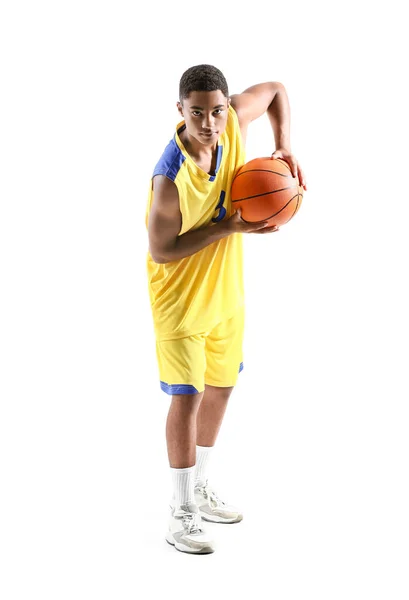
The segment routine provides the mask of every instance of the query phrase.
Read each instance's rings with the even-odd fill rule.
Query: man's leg
[[[173,498],[172,503],[178,505],[194,502],[193,490],[196,455],[196,422],[197,412],[204,392],[205,350],[205,343],[203,335],[196,335],[173,340],[157,341],[157,352],[162,390],[172,397],[166,423],[166,439],[169,463],[173,484]]]
[[[218,387],[206,384],[204,395],[199,408],[197,418],[196,455],[195,486],[201,486],[205,485],[207,478],[207,474],[210,457],[218,435],[226,410],[229,398],[234,388],[232,387]]]
[[[229,398],[234,388],[232,387],[217,387],[209,385],[205,385],[205,391],[197,413],[197,428],[196,445],[204,447],[211,447],[215,444],[227,406]]]
[[[173,483],[173,496],[171,503],[172,510],[170,515],[166,540],[180,551],[191,553],[206,554],[215,551],[211,535],[207,533],[203,527],[198,507],[195,502],[194,487],[196,444],[196,421],[198,409],[204,392],[195,394],[182,394],[173,395],[166,423],[166,436],[169,460]]]
[[[197,394],[173,395],[166,423],[166,440],[173,485],[173,501],[177,506],[194,501],[194,486],[196,467],[196,443],[197,427],[196,422],[198,409],[203,396],[203,392]]]
[[[157,341],[156,347],[162,390],[172,397],[168,413],[166,425],[166,438],[169,462],[171,468],[186,468],[195,465],[196,424],[197,412],[204,393],[204,374],[206,366],[204,337],[200,334],[179,339],[162,341]]]
[[[196,459],[197,419],[198,412],[203,396],[203,392],[197,394],[173,395],[167,418],[166,427],[166,436],[168,455],[170,467],[175,468],[187,468],[195,465]]]
[[[203,519],[218,523],[233,523],[241,521],[243,517],[242,512],[237,508],[220,500],[213,488],[209,487],[207,474],[209,461],[226,409],[233,387],[219,387],[206,385],[204,395],[199,408],[197,419],[197,432],[196,463],[194,485],[194,493],[195,501],[199,508],[200,513]]]
[[[198,412],[197,423],[197,446],[210,447],[214,446],[227,406],[228,401],[234,388],[239,373],[242,368],[242,349],[244,322],[244,308],[240,308],[234,316],[226,321],[219,324],[206,336],[205,344],[206,360],[205,385],[204,395]]]
[[[238,375],[242,368],[242,347],[244,316],[244,311],[240,310],[230,319],[221,323],[212,330],[206,338],[206,366],[204,395],[198,411],[197,420],[197,436],[195,482],[195,499],[202,517],[207,520],[219,523],[232,523],[240,521],[243,517],[241,511],[235,507],[221,500],[216,494],[213,487],[208,485],[208,465],[226,410],[228,402],[237,380]]]
[[[173,491],[173,496],[170,502],[171,509],[166,537],[167,542],[173,545],[177,550],[190,553],[206,554],[214,551],[213,543],[210,535],[203,529],[198,507],[195,502],[194,485],[196,455],[197,413],[204,391],[204,374],[206,366],[205,353],[205,343],[203,335],[195,335],[180,339],[157,341],[157,352],[162,390],[172,397],[166,423],[166,439]]]

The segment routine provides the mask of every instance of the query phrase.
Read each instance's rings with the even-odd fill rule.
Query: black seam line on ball
[[[239,178],[237,177],[247,174],[245,173],[256,172],[266,172],[276,174],[285,178],[289,178],[293,176],[290,174],[285,174],[268,169],[249,169],[245,171],[236,175],[236,178]]]
[[[276,216],[286,208],[299,194],[297,193],[288,201],[286,205],[285,205],[277,212],[271,215],[272,216],[265,217],[262,219],[260,220],[268,220]],[[241,217],[243,221],[244,221],[247,223],[258,222],[256,221],[247,221]]]
[[[297,200],[296,207],[292,216],[289,220],[291,220],[293,218],[297,211],[300,203],[300,195],[302,198],[301,194],[298,193],[297,196]]]
[[[234,200],[232,200],[232,204],[233,203],[240,201],[248,200],[254,198],[263,196],[276,193],[290,189],[295,189],[294,186],[289,186],[287,187],[259,194],[254,195],[247,197],[241,198]]]

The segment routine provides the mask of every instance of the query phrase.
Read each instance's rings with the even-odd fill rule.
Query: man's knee
[[[204,392],[201,392],[193,394],[172,394],[172,406],[177,408],[185,412],[193,412],[198,409],[204,394]]]
[[[205,395],[213,397],[222,400],[228,400],[234,388],[233,386],[231,387],[220,387],[209,385],[206,384],[205,389]]]

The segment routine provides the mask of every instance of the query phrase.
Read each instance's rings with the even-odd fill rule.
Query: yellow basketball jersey
[[[158,340],[174,339],[209,331],[218,323],[231,317],[244,303],[243,281],[242,234],[235,233],[211,244],[191,256],[165,264],[156,264],[148,252],[147,260],[148,286],[156,336]],[[233,178],[237,171],[245,163],[245,152],[236,111],[230,105],[226,129],[218,140],[216,168],[214,174],[208,174],[196,165],[182,144],[179,135],[185,128],[184,120],[178,124],[173,138],[169,143],[154,170],[153,176],[164,175],[173,181],[177,187],[182,218],[181,236],[188,231],[211,226],[233,214],[230,192]],[[153,198],[153,186],[151,181],[146,214],[146,226],[148,225],[149,213]]]

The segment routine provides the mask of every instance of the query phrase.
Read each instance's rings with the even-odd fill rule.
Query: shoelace
[[[211,502],[213,501],[218,506],[225,505],[225,502],[222,501],[211,488],[208,487],[208,485],[206,485],[200,488],[199,488],[203,494],[206,499],[209,498]]]
[[[182,521],[187,530],[189,534],[202,533],[202,530],[200,526],[201,522],[200,515],[197,513],[187,513],[182,516]]]

